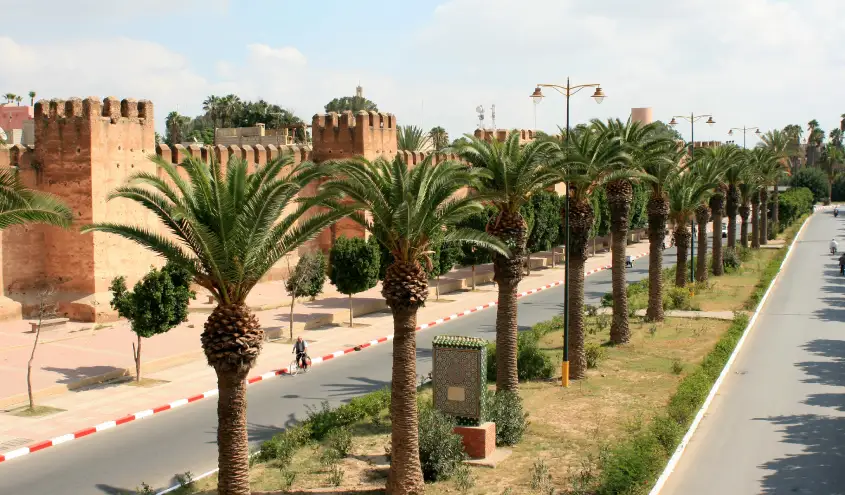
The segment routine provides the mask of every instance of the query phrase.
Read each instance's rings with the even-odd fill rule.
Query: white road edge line
[[[757,319],[775,284],[779,279],[785,265],[792,253],[795,244],[812,218],[812,213],[804,222],[790,244],[789,249],[780,266],[778,272],[771,282],[757,306],[753,315],[720,374],[712,387],[708,396],[692,422],[687,432],[676,449],[651,491],[648,495],[658,495],[680,460],[687,446],[707,411],[711,403],[738,354]]]

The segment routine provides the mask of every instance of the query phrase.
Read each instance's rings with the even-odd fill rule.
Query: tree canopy
[[[344,96],[346,97],[335,98],[326,104],[324,108],[326,112],[335,112],[340,113],[346,111],[352,111],[353,113],[361,111],[378,111],[377,104],[361,96]]]

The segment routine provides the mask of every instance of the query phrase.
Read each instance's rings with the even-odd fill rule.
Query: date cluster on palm
[[[420,263],[394,262],[387,268],[382,288],[382,294],[390,308],[401,309],[417,308],[423,305],[428,295],[427,275]]]
[[[236,371],[245,372],[252,368],[261,350],[264,338],[264,332],[257,318],[246,305],[219,305],[211,314],[205,324],[201,339],[202,345],[209,365],[220,371]]]

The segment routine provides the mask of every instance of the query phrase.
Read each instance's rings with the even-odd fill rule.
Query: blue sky
[[[829,130],[844,111],[845,58],[839,49],[845,21],[836,0],[777,1],[773,0],[639,0],[522,0],[424,0],[404,1],[172,0],[118,1],[0,0],[0,10],[8,21],[0,27],[0,51],[3,55],[0,91],[24,94],[32,89],[41,97],[106,96],[149,98],[156,104],[157,127],[162,128],[165,113],[178,107],[180,113],[196,114],[205,96],[233,92],[248,100],[261,97],[290,108],[307,121],[332,97],[352,94],[358,81],[382,110],[395,113],[400,124],[443,125],[454,136],[475,129],[475,106],[497,104],[497,127],[534,127],[535,109],[528,96],[537,82],[601,82],[609,98],[599,107],[582,93],[572,99],[572,122],[594,118],[627,117],[631,107],[652,106],[656,117],[665,120],[678,113],[713,113],[717,126],[696,128],[696,138],[724,140],[729,128],[756,125],[765,129],[817,119]],[[563,98],[552,93],[536,110],[537,127],[551,132],[563,122]]]

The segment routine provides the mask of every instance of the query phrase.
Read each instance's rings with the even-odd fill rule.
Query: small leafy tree
[[[136,381],[141,382],[141,353],[142,339],[165,333],[179,324],[187,320],[189,300],[195,298],[195,293],[190,289],[191,275],[181,267],[169,263],[160,270],[153,268],[143,279],[136,283],[132,292],[128,292],[124,277],[117,277],[112,281],[110,289],[113,293],[111,307],[118,311],[119,316],[127,318],[130,322],[132,330],[137,336],[137,348],[133,342],[133,356],[136,368]]]
[[[471,290],[476,291],[476,266],[492,262],[492,255],[490,251],[473,245],[465,244],[460,246],[460,250],[457,261],[460,265],[467,266],[471,266]],[[494,211],[489,207],[484,210],[473,214],[458,223],[457,228],[470,229],[481,231],[485,230],[491,216]]]
[[[57,304],[53,299],[56,289],[54,284],[45,281],[40,283],[36,286],[37,306],[36,310],[37,324],[35,328],[35,337],[29,361],[27,367],[27,387],[30,411],[34,411],[35,407],[31,379],[33,362],[40,336],[41,327],[43,320],[55,317],[57,313]]]
[[[329,277],[332,284],[336,286],[340,293],[348,295],[349,299],[349,326],[353,327],[352,295],[369,289],[377,285],[380,262],[380,254],[378,246],[372,242],[368,242],[360,238],[348,238],[341,235],[330,250],[329,268]]]
[[[556,193],[546,191],[533,195],[530,204],[534,211],[534,223],[529,235],[528,244],[529,253],[542,251],[552,249],[557,240],[561,222],[561,217]]]
[[[296,298],[309,297],[313,300],[318,295],[322,293],[324,284],[327,267],[327,261],[323,253],[319,251],[305,253],[298,261],[295,268],[289,277],[285,284],[286,289],[291,296],[290,318],[289,325],[290,338],[293,339],[293,323],[295,302]]]
[[[433,252],[430,257],[431,261],[431,270],[428,270],[428,276],[436,278],[435,291],[436,300],[439,300],[439,290],[440,276],[450,272],[457,262],[461,252],[460,246],[453,243],[444,242],[438,240],[433,243]]]
[[[378,111],[377,104],[361,96],[344,96],[346,97],[335,98],[324,106],[326,112],[338,112],[351,111],[354,113],[361,111]]]
[[[812,191],[816,202],[822,202],[828,200],[828,181],[825,172],[816,167],[806,167],[799,170],[793,177],[790,186],[794,188],[806,187]]]

